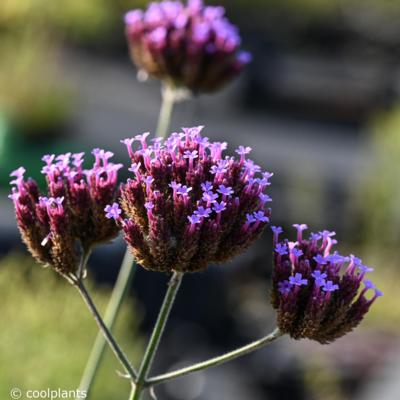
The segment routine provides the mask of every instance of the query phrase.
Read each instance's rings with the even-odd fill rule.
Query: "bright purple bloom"
[[[142,148],[142,149],[146,149],[147,147],[146,139],[150,134],[150,132],[145,132],[145,133],[137,135],[134,138],[134,140],[139,141],[141,142]]]
[[[172,181],[168,186],[172,188],[174,190],[172,191],[177,191],[182,185],[182,184],[175,182],[177,181]]]
[[[110,218],[112,218],[116,220],[120,219],[120,215],[122,212],[122,210],[120,208],[118,203],[115,202],[111,205],[107,205],[104,210],[106,213],[106,218],[112,219]]]
[[[274,233],[279,234],[283,232],[283,231],[282,227],[276,226],[271,226],[271,229]]]
[[[146,149],[132,150],[130,157],[136,179],[131,179],[122,187],[120,204],[127,219],[121,224],[131,250],[142,266],[152,270],[169,272],[173,270],[188,271],[202,270],[211,262],[225,262],[245,249],[258,237],[269,220],[270,210],[260,200],[265,193],[257,184],[252,191],[247,191],[249,159],[244,166],[233,156],[223,156],[222,152],[228,147],[226,142],[211,142],[202,138],[201,133],[203,126],[183,127],[181,132],[174,132],[165,140],[160,139],[150,142]],[[150,211],[145,207],[149,201],[155,206]],[[253,171],[252,179],[257,179],[258,172]]]
[[[316,263],[320,265],[326,265],[328,262],[327,258],[320,254],[318,254],[313,258]]]
[[[154,203],[150,201],[148,203],[147,201],[144,205],[145,208],[149,211],[153,209],[154,207]]]
[[[16,177],[18,179],[23,179],[24,175],[26,171],[27,170],[23,167],[19,167],[19,168],[11,172],[10,175],[12,177]]]
[[[186,187],[188,186],[184,185],[177,188],[177,193],[183,196],[188,196],[190,191],[193,189],[190,187]]]
[[[230,23],[226,17],[224,8],[204,6],[202,1],[196,0],[189,1],[187,5],[179,1],[169,1],[165,0],[158,3],[152,1],[145,11],[137,10],[129,11],[125,16],[126,34],[134,63],[141,69],[159,79],[171,81],[178,87],[185,87],[194,92],[212,92],[223,86],[235,78],[251,60],[251,54],[240,50],[240,38],[237,28]],[[174,60],[181,60],[178,64]]]
[[[296,339],[307,338],[323,343],[328,343],[346,334],[359,324],[375,300],[382,294],[371,281],[363,279],[365,273],[360,259],[354,256],[344,257],[335,251],[331,253],[331,248],[335,244],[332,239],[334,232],[324,231],[317,234],[311,234],[307,239],[302,237],[300,241],[292,242],[288,239],[277,240],[282,230],[278,227],[274,227],[274,260],[272,305],[277,311],[277,322],[279,329]],[[375,294],[371,299],[366,299],[365,294],[368,290],[374,290]],[[295,225],[295,229],[301,232],[305,229],[305,225]],[[293,286],[293,290],[288,290],[286,281]],[[365,288],[361,289],[361,282],[364,282]]]
[[[323,291],[327,292],[331,292],[335,291],[339,289],[339,286],[337,284],[333,284],[333,282],[328,280],[322,288]]]
[[[267,217],[263,211],[258,211],[253,214],[255,219],[258,221],[263,222],[269,222],[269,218]]]
[[[202,198],[207,204],[209,206],[214,203],[215,203],[219,196],[217,194],[210,192],[204,192]]]
[[[226,167],[222,165],[213,165],[210,170],[211,173],[217,175],[225,174],[228,170],[227,167]]]
[[[306,285],[308,284],[308,280],[302,278],[302,274],[301,273],[297,273],[293,276],[290,276],[289,278],[289,282],[291,285],[298,286]]]
[[[219,202],[221,203],[215,202],[213,206],[213,211],[214,211],[218,214],[225,210],[226,210],[226,203],[223,201]]]
[[[41,263],[50,265],[63,276],[76,272],[78,268],[77,244],[86,249],[96,244],[111,240],[118,234],[119,228],[114,222],[108,219],[118,212],[111,206],[104,212],[107,205],[115,203],[118,191],[117,172],[123,165],[110,163],[112,153],[99,149],[94,149],[92,153],[95,158],[93,168],[86,170],[82,170],[84,153],[69,153],[58,155],[45,155],[42,159],[45,164],[41,172],[46,175],[47,191],[46,196],[41,196],[37,183],[30,178],[25,180],[23,175],[25,170],[22,166],[11,174],[16,177],[10,197],[14,203],[17,221],[23,240],[36,260]]]
[[[187,217],[191,224],[197,224],[201,222],[201,218],[198,214],[194,214],[192,215]]]
[[[42,157],[42,161],[44,161],[47,165],[51,165],[53,162],[55,158],[55,155],[53,154],[49,155],[45,155]]]
[[[252,223],[257,221],[257,220],[254,215],[255,214],[246,214],[246,219],[247,223]]]
[[[245,156],[251,152],[251,147],[249,147],[239,146],[235,151],[239,156],[240,154],[240,161],[243,165],[246,159]]]
[[[237,150],[235,150],[236,153],[240,155],[245,155],[250,153],[252,149],[250,148],[252,147],[249,147],[239,146]]]
[[[365,274],[366,273],[373,272],[374,270],[374,269],[367,266],[360,264],[362,265],[358,265],[358,270]]]
[[[299,256],[303,255],[303,251],[300,249],[294,248],[291,250],[291,254],[296,258],[301,257]]]
[[[284,255],[288,254],[288,249],[286,245],[281,243],[278,243],[275,248],[275,252],[280,255]]]
[[[308,226],[305,224],[294,224],[293,227],[297,229],[297,240],[300,244],[302,240],[302,232],[307,229],[308,229]]]
[[[272,202],[272,198],[268,195],[263,193],[260,193],[259,197],[261,202],[261,205],[264,206],[264,204],[268,202]]]
[[[147,177],[143,177],[143,181],[146,185],[147,186],[152,186],[150,185],[154,182],[154,178],[151,176],[145,176]]]
[[[184,152],[183,158],[188,158],[186,159],[192,160],[198,158],[198,151],[196,150],[190,151],[188,150]]]
[[[232,188],[230,187],[226,187],[225,185],[221,184],[217,190],[217,192],[222,194],[224,196],[229,196],[233,194],[234,192]]]
[[[324,286],[326,282],[327,274],[322,272],[318,270],[315,270],[311,275],[315,280],[315,284],[318,286]]]
[[[201,184],[201,189],[205,192],[211,191],[213,189],[213,185],[210,181],[206,181],[206,182]]]
[[[278,242],[279,236],[283,231],[282,227],[276,226],[271,226],[271,230],[273,231],[273,242],[275,246]]]
[[[193,213],[196,215],[201,218],[208,218],[212,211],[210,208],[205,208],[201,206]]]
[[[367,280],[367,279],[363,281],[364,284],[367,289],[374,289],[372,290],[376,289],[376,287],[372,281],[371,280]]]
[[[291,289],[293,285],[287,280],[283,280],[285,281],[279,282],[278,287],[279,292],[283,295],[285,295],[291,292]]]

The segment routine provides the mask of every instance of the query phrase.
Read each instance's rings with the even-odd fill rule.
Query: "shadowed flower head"
[[[173,133],[163,142],[157,140],[157,146],[151,146],[146,143],[146,138],[141,135],[122,141],[127,147],[132,163],[131,171],[135,177],[128,180],[121,190],[121,204],[123,215],[119,212],[118,204],[109,205],[106,210],[108,217],[116,219],[122,226],[125,233],[125,238],[138,261],[145,268],[158,271],[197,271],[206,268],[209,263],[227,261],[248,247],[258,236],[269,220],[270,209],[266,208],[265,188],[270,184],[268,179],[272,174],[267,173],[261,174],[260,168],[242,154],[239,159],[221,154],[227,147],[227,143],[211,142],[200,134],[202,127],[186,128],[180,133]],[[140,146],[135,150],[131,149],[135,141]]]
[[[371,272],[372,268],[365,267],[359,258],[352,255],[348,257],[341,256],[338,252],[332,252],[332,248],[337,242],[333,237],[335,232],[323,231],[312,235],[307,239],[303,239],[303,230],[307,229],[307,225],[296,225],[297,235],[297,242],[291,242],[287,239],[279,240],[279,236],[282,232],[281,227],[272,227],[274,234],[274,263],[272,301],[274,307],[278,312],[278,325],[281,330],[296,339],[307,338],[323,343],[331,342],[349,332],[359,324],[376,298],[383,295],[370,280],[365,279],[366,273]],[[366,296],[368,291],[373,292],[372,296]]]
[[[107,241],[115,237],[119,230],[117,226],[104,216],[104,207],[116,199],[118,193],[117,172],[122,165],[109,162],[113,154],[104,150],[94,149],[95,162],[92,168],[87,170],[83,169],[83,157],[84,153],[55,155],[47,155],[42,158],[45,164],[41,172],[46,176],[47,188],[46,196],[42,196],[35,181],[30,178],[25,181],[24,177],[25,169],[21,167],[10,174],[14,178],[12,192],[10,196],[14,203],[18,226],[24,241],[32,255],[41,263],[51,265],[60,273],[67,274],[76,270],[77,262],[76,245],[78,240],[83,249],[87,249],[94,244]]]
[[[132,10],[125,15],[126,33],[133,61],[138,67],[153,76],[163,80],[172,82],[176,86],[183,86],[194,92],[208,92],[216,90],[230,81],[241,72],[243,68],[251,59],[250,54],[239,50],[241,40],[237,28],[228,21],[223,7],[204,6],[202,0],[189,0],[186,5],[179,1],[171,1],[151,2],[146,10]]]

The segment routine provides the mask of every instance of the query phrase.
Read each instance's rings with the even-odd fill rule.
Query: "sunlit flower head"
[[[122,227],[125,233],[125,238],[138,261],[145,268],[158,271],[197,271],[206,268],[209,263],[226,261],[245,250],[258,236],[269,221],[270,211],[264,198],[260,197],[269,185],[269,181],[263,177],[258,166],[244,157],[238,160],[231,156],[224,156],[223,152],[227,147],[227,143],[211,142],[200,134],[202,127],[184,128],[182,132],[172,134],[164,141],[158,141],[156,147],[138,139],[121,141],[126,145],[131,158],[132,166],[130,170],[134,176],[122,187],[120,203],[123,213],[111,204],[105,210],[109,218],[114,218]]]
[[[77,267],[77,244],[85,251],[96,243],[108,241],[115,237],[120,229],[104,216],[104,207],[116,199],[118,193],[117,172],[123,165],[109,162],[113,153],[99,149],[93,149],[95,160],[93,167],[89,169],[83,169],[84,153],[53,155],[45,155],[42,159],[45,164],[41,171],[46,176],[47,191],[44,195],[40,194],[38,186],[34,180],[24,178],[25,170],[22,166],[11,173],[13,189],[10,197],[14,203],[18,226],[24,241],[32,255],[41,263],[50,265],[64,275],[75,271]]]
[[[239,50],[241,41],[237,28],[228,21],[223,7],[213,6],[205,6],[201,0],[189,0],[186,5],[180,1],[171,1],[151,2],[145,11],[137,9],[129,11],[125,16],[126,33],[132,58],[138,68],[155,77],[165,81],[172,82],[175,86],[187,88],[193,92],[208,92],[216,90],[223,86],[240,73],[245,65],[252,59],[249,53]]]
[[[326,231],[311,234],[307,239],[303,238],[303,231],[307,229],[307,224],[295,224],[294,227],[297,231],[296,241],[292,242],[287,239],[278,240],[283,231],[280,227],[272,227],[274,234],[274,261],[272,303],[278,314],[278,325],[281,331],[296,339],[307,338],[323,343],[331,342],[349,332],[359,324],[375,300],[382,295],[372,282],[365,278],[367,273],[372,272],[372,268],[365,266],[360,259],[352,255],[346,257],[331,249],[336,243],[334,232]]]

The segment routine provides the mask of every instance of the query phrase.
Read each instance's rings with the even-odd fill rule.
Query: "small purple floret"
[[[302,278],[302,274],[301,273],[297,273],[293,276],[290,276],[289,279],[290,284],[292,285],[299,286],[306,285],[308,284],[308,280]]]
[[[323,291],[328,292],[333,292],[339,289],[339,286],[337,284],[333,284],[333,282],[328,280],[322,288]]]
[[[121,215],[122,211],[119,207],[119,204],[115,202],[111,205],[107,205],[104,210],[106,213],[106,218],[118,220],[120,217],[120,213]]]
[[[288,280],[284,280],[284,281],[278,283],[278,288],[279,292],[283,295],[290,293],[292,286],[292,285]]]

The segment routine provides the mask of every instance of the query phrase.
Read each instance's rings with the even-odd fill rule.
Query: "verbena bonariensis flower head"
[[[104,150],[94,149],[95,163],[91,169],[83,169],[84,153],[55,155],[45,155],[42,159],[45,164],[41,172],[46,176],[47,188],[47,195],[41,195],[37,184],[32,178],[24,179],[25,170],[22,166],[10,174],[14,179],[11,183],[13,187],[10,197],[14,203],[17,221],[23,240],[34,257],[39,262],[50,265],[63,275],[75,272],[77,268],[77,254],[76,247],[79,243],[85,251],[96,243],[105,242],[115,237],[119,231],[118,227],[111,221],[104,216],[104,207],[109,203],[115,201],[118,195],[117,172],[123,165],[109,162],[113,154]]]
[[[243,68],[251,59],[250,54],[239,50],[241,40],[237,28],[228,21],[223,7],[204,6],[202,0],[189,0],[186,5],[179,1],[171,1],[151,2],[146,11],[132,10],[125,15],[126,33],[133,61],[138,67],[154,77],[171,82],[176,86],[188,88],[194,93],[215,91],[230,81],[241,72]]]
[[[117,203],[107,206],[105,210],[108,217],[117,220],[124,230],[125,238],[138,262],[147,269],[167,272],[172,270],[185,272],[205,269],[210,262],[221,262],[229,260],[249,246],[258,236],[269,221],[270,211],[266,206],[271,199],[264,191],[270,184],[269,180],[272,174],[267,172],[261,173],[261,168],[246,157],[251,148],[240,146],[236,151],[240,159],[222,155],[228,143],[211,142],[200,134],[202,127],[184,128],[182,133],[173,133],[165,140],[158,138],[152,140],[152,145],[148,145],[146,141],[147,133],[122,141],[127,147],[132,163],[130,170],[134,176],[121,189],[121,203],[123,214]],[[136,143],[140,144],[136,150],[131,149]]]
[[[287,239],[279,240],[279,236],[282,232],[281,227],[272,227],[274,234],[274,262],[272,304],[278,311],[278,325],[281,330],[296,339],[307,338],[315,340],[321,343],[329,343],[349,332],[359,324],[377,297],[382,296],[382,292],[377,289],[371,281],[365,278],[366,274],[374,270],[364,265],[361,260],[353,255],[346,257],[331,249],[337,242],[333,237],[336,233],[327,231],[311,234],[308,239],[304,239],[302,231],[308,228],[305,224],[294,224],[297,231],[296,241],[292,242]],[[366,296],[368,291],[374,292],[372,296]]]

